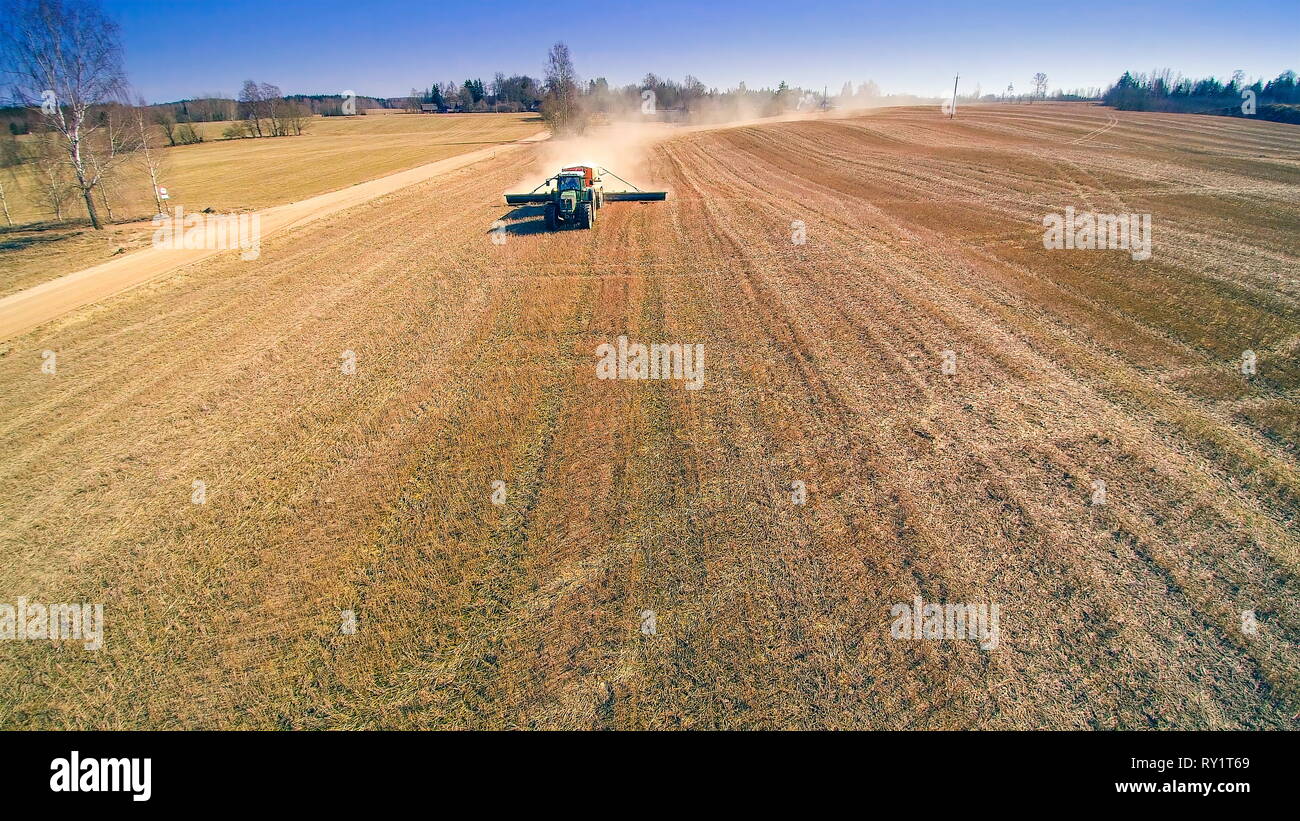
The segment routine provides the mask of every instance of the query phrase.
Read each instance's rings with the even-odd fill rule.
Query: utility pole
[[[950,120],[955,116],[955,101],[957,90],[957,86],[959,78],[959,73],[955,76],[954,83],[954,87],[952,101],[952,105],[950,111]]]

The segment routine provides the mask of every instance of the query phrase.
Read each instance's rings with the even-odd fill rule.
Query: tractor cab
[[[583,181],[584,187],[592,187],[593,183],[601,182],[599,176],[595,176],[595,169],[588,166],[574,166],[563,168],[559,174],[566,175],[571,173],[580,175]]]
[[[594,207],[592,192],[586,182],[585,176],[579,171],[563,170],[556,177],[556,199],[548,208],[547,224],[549,229],[553,224],[557,228],[559,223],[576,223],[588,228],[593,217],[591,213]],[[554,216],[549,215],[554,211]]]

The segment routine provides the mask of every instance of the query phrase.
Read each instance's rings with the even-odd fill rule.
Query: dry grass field
[[[965,108],[954,121],[922,108],[687,133],[651,147],[641,179],[671,191],[667,204],[608,204],[593,231],[542,232],[538,209],[506,210],[499,198],[547,148],[527,147],[270,238],[254,263],[225,253],[4,343],[0,367],[0,601],[104,602],[105,648],[36,641],[0,642],[0,725],[9,728],[1295,728],[1300,710],[1300,365],[1300,128],[1228,118],[1118,113],[1079,104]],[[624,334],[638,341],[703,343],[705,384],[597,380],[595,348]],[[1153,255],[1043,249],[1043,216],[1065,209],[1152,214]],[[892,604],[990,601],[1001,606],[1000,645],[890,638]],[[1244,350],[1257,352],[1257,374],[1237,371]],[[43,350],[57,351],[57,375],[40,372]],[[944,350],[956,352],[956,374],[940,370]],[[794,504],[791,482],[806,483],[807,504]],[[191,503],[194,481],[206,482],[206,504]],[[642,611],[655,611],[657,631],[641,632]],[[505,505],[492,504],[493,481],[505,481]],[[510,223],[502,245],[490,228],[503,217]],[[346,610],[357,614],[354,635],[340,630]]]
[[[227,123],[201,123],[195,127],[207,142],[165,149],[159,178],[170,194],[169,207],[181,206],[189,214],[209,209],[221,213],[246,212],[294,201],[467,152],[524,138],[543,130],[536,114],[484,114],[438,115],[399,114],[386,116],[318,117],[311,120],[303,136],[233,140],[219,139]],[[148,246],[151,235],[148,225],[118,224],[98,233],[76,225],[0,233],[0,297],[61,274]],[[118,222],[150,218],[155,207],[144,168],[128,165],[113,179],[110,200]],[[7,189],[15,222],[20,225],[52,220],[52,215],[41,202],[28,166]],[[84,207],[72,200],[67,215],[84,218]]]

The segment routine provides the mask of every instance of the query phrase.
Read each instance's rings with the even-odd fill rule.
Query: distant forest
[[[1237,71],[1227,83],[1212,77],[1200,79],[1181,77],[1167,68],[1147,74],[1125,73],[1101,95],[1103,104],[1122,110],[1217,114],[1228,116],[1247,117],[1300,124],[1300,95],[1295,72],[1290,70],[1267,82],[1258,79],[1248,84],[1243,72]]]

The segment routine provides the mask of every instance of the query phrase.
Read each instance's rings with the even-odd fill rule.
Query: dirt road
[[[268,239],[255,263],[218,255],[15,339],[0,361],[0,601],[104,602],[105,646],[0,641],[0,723],[7,727],[1294,728],[1300,707],[1296,349],[1300,334],[1300,131],[1278,124],[1038,105],[967,109],[951,122],[928,110],[892,110],[838,121],[781,123],[685,135],[653,149],[649,183],[672,191],[668,203],[607,205],[594,230],[545,234],[535,208],[511,212],[504,244],[490,228],[534,149],[438,177]],[[1065,209],[1153,214],[1153,255],[1043,249],[1043,216]],[[703,344],[705,382],[598,380],[596,349],[623,334],[634,342]],[[892,638],[893,607],[922,602],[1000,606],[997,649],[971,641]],[[42,351],[57,354],[57,374],[41,373]],[[1256,353],[1257,373],[1240,373],[1244,350]]]

